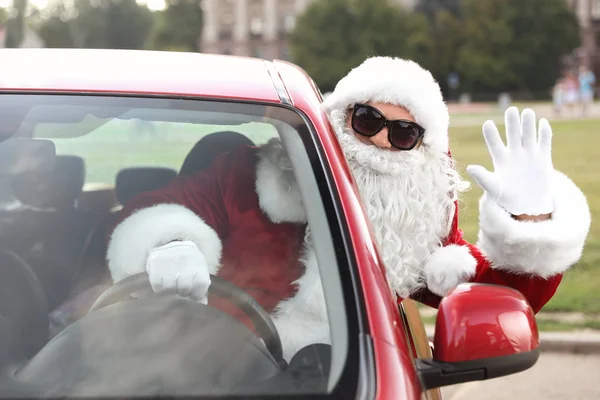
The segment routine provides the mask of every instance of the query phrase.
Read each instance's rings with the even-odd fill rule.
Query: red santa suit
[[[145,271],[146,261],[151,250],[174,240],[188,240],[194,242],[206,257],[209,271],[233,283],[255,298],[268,312],[274,312],[278,305],[279,313],[274,320],[279,331],[287,360],[305,344],[329,342],[329,330],[325,313],[325,306],[313,249],[307,249],[306,218],[299,190],[290,172],[275,163],[284,150],[277,141],[261,148],[243,146],[235,151],[218,157],[212,167],[189,177],[179,177],[166,188],[142,194],[131,200],[124,208],[110,239],[107,257],[113,281],[117,282],[133,274]],[[243,315],[223,299],[209,298],[209,304],[233,315],[250,325]],[[295,303],[305,294],[310,297],[309,304]],[[310,293],[300,293],[298,289],[309,284],[311,288]]]
[[[125,206],[111,236],[107,256],[113,280],[118,281],[133,274],[145,271],[146,262],[152,249],[175,240],[184,240],[194,242],[206,257],[209,272],[230,281],[250,294],[271,314],[281,336],[286,360],[302,347],[312,343],[329,343],[329,330],[318,269],[299,189],[280,142],[274,141],[263,147],[241,147],[233,152],[220,156],[210,168],[191,176],[178,178],[166,188],[139,195]],[[450,193],[451,213],[447,226],[431,228],[425,241],[432,242],[421,248],[410,275],[403,275],[403,261],[392,257],[386,262],[387,243],[402,242],[402,232],[395,236],[385,230],[378,238],[391,286],[399,296],[407,294],[436,308],[441,297],[458,284],[467,281],[506,285],[515,288],[524,294],[536,312],[553,296],[564,272],[580,258],[590,222],[589,208],[581,191],[563,174],[553,171],[554,209],[551,220],[540,222],[517,222],[491,198],[484,196],[480,203],[480,234],[477,246],[466,243],[458,226],[458,215],[454,195]],[[405,60],[374,58],[352,71],[326,101],[325,106],[344,148],[347,143],[334,111],[344,112],[355,102],[383,102],[405,106],[426,130],[423,147],[433,152],[448,154],[448,113],[437,84],[428,72]],[[366,208],[374,210],[372,222],[375,226],[386,208],[367,204]],[[400,210],[398,219],[419,234],[419,228]],[[224,303],[210,298],[208,303],[239,316]],[[359,192],[363,189],[358,177]]]

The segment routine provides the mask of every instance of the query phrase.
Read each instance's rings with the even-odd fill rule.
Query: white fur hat
[[[333,110],[344,110],[352,106],[356,103],[365,103],[370,102],[391,104],[405,107],[426,131],[423,143],[435,151],[448,152],[448,136],[449,116],[447,107],[443,99],[440,87],[431,74],[414,61],[397,58],[385,57],[373,57],[366,60],[360,65],[349,72],[336,86],[335,90],[328,96],[324,102],[325,109],[330,116]]]

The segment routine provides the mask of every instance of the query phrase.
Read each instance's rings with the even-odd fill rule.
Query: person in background
[[[564,99],[563,76],[557,79],[555,84],[552,89],[553,109],[556,116],[560,115],[562,111]]]
[[[579,78],[580,98],[582,109],[582,115],[586,115],[589,107],[593,102],[594,98],[595,84],[595,74],[584,65],[581,65],[579,73]]]
[[[564,104],[569,111],[569,114],[572,115],[576,105],[579,100],[579,82],[575,74],[571,71],[568,71],[563,81],[563,98]]]

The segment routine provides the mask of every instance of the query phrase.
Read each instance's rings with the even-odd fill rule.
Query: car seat
[[[20,203],[20,207],[11,211],[3,220],[0,233],[3,248],[13,251],[30,266],[40,281],[46,295],[49,307],[53,307],[66,298],[71,280],[77,269],[84,246],[85,237],[91,226],[91,222],[89,214],[76,209],[76,200],[82,190],[85,177],[85,168],[83,159],[76,156],[56,156],[54,168],[49,170],[29,172],[17,175],[12,178],[11,187],[14,196]]]
[[[95,284],[105,282],[107,278],[106,264],[105,260],[108,234],[118,217],[120,208],[116,208],[104,215],[95,225],[86,241],[82,263],[82,267],[77,278],[76,288],[72,291],[71,295],[77,295]],[[164,167],[131,167],[120,170],[115,179],[115,192],[117,200],[121,205],[125,205],[130,199],[141,193],[158,189],[167,185],[178,175],[175,169]]]
[[[115,189],[117,198],[120,204],[124,205],[128,203],[130,199],[139,194],[161,188],[169,184],[178,174],[175,169],[164,167],[131,167],[120,170],[116,177]]]
[[[95,299],[110,283],[110,277],[105,262],[106,249],[108,234],[118,218],[118,210],[109,215],[95,227],[87,246],[84,267],[80,272],[76,285],[76,289],[71,294],[74,298],[54,310],[51,315],[51,321],[54,332],[59,332],[70,323],[86,314],[89,308]],[[250,139],[239,133],[230,131],[224,131],[207,135],[197,142],[187,155],[179,172],[180,177],[190,175],[210,166],[217,156],[244,145],[253,146],[254,144]],[[177,171],[164,167],[132,167],[120,170],[116,177],[115,193],[120,204],[124,205],[135,196],[141,193],[158,189],[167,185],[177,176]]]
[[[118,203],[122,206],[126,204],[134,197],[139,194],[161,188],[169,184],[177,175],[176,170],[166,167],[131,167],[120,170],[117,174],[115,180],[115,192]],[[107,235],[114,224],[119,214],[120,208],[113,210],[106,215],[96,224],[86,246],[84,265],[97,264],[105,265]]]
[[[20,257],[12,251],[0,250],[0,365],[19,359],[31,357],[39,351],[48,340],[49,335],[48,306],[43,288],[38,278],[29,265]]]
[[[254,143],[247,137],[237,132],[231,131],[220,131],[205,136],[197,142],[187,155],[183,163],[179,173],[180,176],[187,176],[199,171],[210,166],[217,156],[231,151],[240,146],[254,146]]]
[[[106,258],[107,237],[119,214],[119,210],[114,210],[97,222],[86,241],[82,263],[69,294],[69,300],[53,310],[50,316],[51,328],[53,335],[59,332],[71,323],[85,315],[90,307],[96,299],[112,283],[106,264]],[[125,205],[130,199],[141,193],[161,188],[169,184],[177,175],[177,171],[171,168],[163,167],[130,167],[119,171],[116,177],[115,192],[120,205]]]

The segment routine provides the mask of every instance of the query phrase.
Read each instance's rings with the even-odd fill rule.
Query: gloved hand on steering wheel
[[[188,241],[175,241],[153,249],[150,253],[146,263],[146,269],[152,289],[155,293],[166,294],[176,294],[183,297],[188,297],[203,304],[208,304],[207,294],[211,281],[205,256],[195,243]]]

